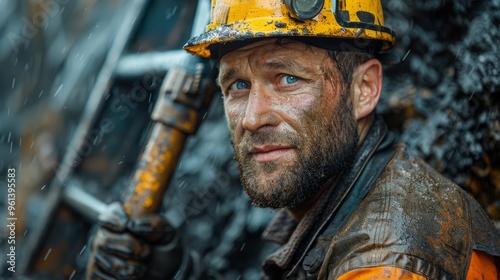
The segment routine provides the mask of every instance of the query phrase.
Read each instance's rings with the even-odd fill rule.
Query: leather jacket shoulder
[[[480,205],[462,189],[444,177],[413,154],[403,145],[393,145],[393,139],[382,120],[378,118],[363,142],[351,167],[321,200],[306,215],[297,225],[285,210],[280,212],[263,235],[265,239],[280,244],[280,248],[266,259],[263,265],[264,279],[335,279],[349,271],[362,268],[389,266],[408,270],[431,279],[464,279],[473,250],[483,251],[500,259],[500,235]]]
[[[398,145],[394,156],[375,183],[372,189],[348,218],[336,235],[332,237],[327,253],[319,274],[319,279],[334,279],[343,274],[354,269],[379,266],[391,266],[405,269],[432,279],[465,279],[472,250],[480,250],[494,256],[500,256],[500,235],[477,202],[462,189],[447,179],[411,153],[402,145]]]

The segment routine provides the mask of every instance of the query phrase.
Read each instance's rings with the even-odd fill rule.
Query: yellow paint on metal
[[[145,208],[149,208],[153,205],[153,201],[151,197],[146,197],[145,201],[144,202],[144,206]]]
[[[382,42],[382,51],[386,50],[393,46],[395,42],[394,34],[389,30],[380,31],[379,27],[384,26],[383,10],[379,0],[336,0],[337,9],[349,14],[349,23],[362,23],[358,13],[360,12],[373,15],[374,21],[372,25],[365,28],[342,26],[337,20],[334,11],[333,1],[326,0],[322,11],[312,19],[303,21],[293,18],[288,11],[283,1],[279,0],[266,1],[262,0],[250,0],[246,1],[234,0],[212,0],[212,7],[211,22],[206,28],[206,33],[194,38],[188,42],[184,49],[196,55],[208,58],[210,54],[209,45],[263,37],[298,36],[355,39],[361,39],[378,40]]]
[[[148,142],[139,162],[133,177],[132,183],[129,187],[129,193],[125,200],[125,209],[128,214],[135,217],[143,213],[153,213],[159,210],[165,192],[169,181],[175,170],[179,158],[182,152],[187,135],[183,132],[177,129],[169,127],[161,123],[155,123]]]

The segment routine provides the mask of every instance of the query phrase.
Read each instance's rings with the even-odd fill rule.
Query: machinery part
[[[290,11],[291,15],[298,19],[302,20],[306,20],[311,19],[318,15],[322,9],[324,5],[324,0],[309,1],[299,0],[285,0],[285,4],[288,10]]]
[[[209,67],[207,62],[201,63],[200,58],[190,57],[186,65],[195,65],[194,74],[184,69],[179,68],[170,70],[162,85],[159,96],[152,114],[152,118],[154,122],[152,131],[145,149],[138,161],[137,167],[123,198],[125,210],[132,218],[145,213],[154,213],[159,212],[163,198],[182,152],[187,136],[196,132],[202,116],[207,110],[215,89],[213,82],[214,71]]]

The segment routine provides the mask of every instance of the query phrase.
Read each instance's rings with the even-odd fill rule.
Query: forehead
[[[295,65],[299,65],[305,67],[317,68],[324,63],[327,54],[325,50],[302,43],[294,40],[284,39],[277,41],[277,39],[265,39],[242,47],[223,56],[220,61],[220,68],[221,72],[228,71],[234,71],[246,66],[258,67],[275,62],[279,62],[283,67],[287,65],[291,67]]]
[[[249,53],[258,52],[266,52],[270,51],[275,52],[306,52],[304,51],[320,53],[321,52],[325,52],[323,49],[317,48],[295,40],[287,39],[281,39],[272,38],[268,39],[265,39],[249,44],[231,52],[225,55],[221,59],[221,61],[227,59],[227,57]]]

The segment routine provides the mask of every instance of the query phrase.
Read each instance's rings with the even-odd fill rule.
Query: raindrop
[[[30,146],[30,150],[31,150],[35,142],[34,140],[33,140]]]
[[[24,103],[23,101],[23,106],[26,106],[28,99],[29,98],[25,98]]]
[[[62,88],[63,86],[63,85],[62,83],[54,94],[54,97],[56,97]]]
[[[91,38],[93,33],[90,33],[90,35],[88,37],[89,40]]]
[[[43,185],[41,189],[42,190],[47,186],[45,185]]]
[[[469,99],[469,102],[471,100],[474,95],[476,91],[477,90],[474,90],[471,95]]]
[[[469,77],[475,69],[475,67],[473,67],[468,74]]]
[[[118,165],[122,164],[123,162],[124,161],[120,161],[119,163],[118,161]]]
[[[12,88],[16,87],[15,86],[16,79],[14,77],[12,83]]]
[[[38,98],[42,98],[41,97],[43,94],[43,90],[41,90],[38,96]]]
[[[19,146],[21,146],[22,140],[22,138],[19,138]]]
[[[72,280],[75,274],[76,274],[76,270],[73,270],[73,271],[70,276],[69,279],[70,280]]]
[[[49,248],[49,249],[46,254],[44,258],[44,261],[47,259],[52,250],[52,248]]]
[[[11,142],[10,141],[11,136],[11,132],[9,132],[8,139],[7,138],[7,143]]]
[[[172,11],[167,11],[166,20],[169,20],[175,13],[177,9],[177,6],[175,6]]]
[[[240,250],[240,252],[242,252],[246,244],[246,242],[244,242],[241,247]]]
[[[84,245],[84,246],[81,250],[79,254],[80,255],[83,253],[86,248],[86,245]]]
[[[11,142],[10,149],[10,154],[12,154],[13,146],[13,142]]]
[[[204,114],[202,119],[205,119],[206,116],[208,112],[209,111],[205,112],[205,114]]]
[[[8,109],[8,116],[10,116],[10,106]]]
[[[26,236],[27,232],[27,231],[26,229],[23,235],[24,236]]]
[[[411,51],[410,48],[402,59],[403,62],[407,57]]]

